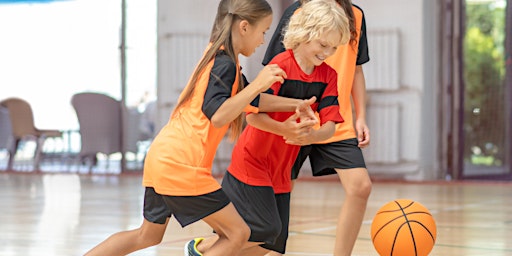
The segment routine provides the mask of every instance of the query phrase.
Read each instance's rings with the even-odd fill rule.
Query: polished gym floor
[[[94,174],[58,173],[0,172],[0,256],[31,255],[59,256],[80,255],[113,233],[138,227],[142,220],[142,203],[143,191],[140,174]],[[375,181],[365,217],[352,255],[377,256],[369,235],[372,219],[379,207],[392,200],[404,197],[417,201],[429,208],[437,223],[437,241],[430,255],[461,256],[499,256],[512,255],[512,182],[427,182]],[[344,195],[340,182],[334,176],[330,179],[300,178],[292,195],[290,234],[287,255],[327,256],[332,254],[335,236],[335,226]],[[146,255],[167,256],[182,255],[182,245],[192,237],[212,235],[208,225],[201,222],[182,228],[173,219],[160,245],[137,252],[131,255]]]

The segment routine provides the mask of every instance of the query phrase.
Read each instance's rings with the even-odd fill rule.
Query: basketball
[[[371,237],[375,250],[382,256],[425,256],[429,254],[433,248],[436,238],[436,226],[434,218],[426,207],[419,203],[408,199],[398,199],[387,203],[379,209],[373,219],[371,226]]]

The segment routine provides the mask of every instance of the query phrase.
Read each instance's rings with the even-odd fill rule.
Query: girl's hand
[[[250,86],[258,86],[260,92],[264,92],[265,91],[276,82],[278,82],[283,83],[285,78],[286,78],[286,73],[276,64],[269,64],[263,68],[257,76],[249,85]]]
[[[311,98],[303,101],[297,106],[296,111],[299,115],[299,120],[300,118],[301,122],[304,120],[311,120],[315,122],[315,123],[319,123],[318,117],[317,116],[313,110],[312,111],[311,105],[316,102],[316,97],[314,96]]]

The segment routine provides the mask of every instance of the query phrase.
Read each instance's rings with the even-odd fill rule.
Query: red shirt
[[[248,125],[244,130],[233,149],[231,163],[227,170],[240,181],[253,186],[272,186],[276,194],[291,192],[291,168],[301,147],[299,146],[286,144],[282,137],[256,128]],[[311,107],[319,113],[321,125],[330,120],[336,123],[344,122],[339,112],[337,89],[337,73],[328,65],[324,63],[316,67],[311,74],[304,73],[296,61],[292,50],[287,50],[274,58],[270,63],[276,63],[287,73],[287,80],[282,84],[276,83],[270,88],[269,93],[289,98],[306,99],[316,96],[318,100]],[[282,122],[291,116],[294,112],[268,112],[269,117]]]

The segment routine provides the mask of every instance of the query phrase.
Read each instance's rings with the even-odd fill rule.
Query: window
[[[13,96],[25,99],[33,106],[37,128],[46,128],[66,130],[75,130],[79,127],[74,111],[70,104],[71,95],[83,91],[92,91],[104,93],[117,99],[121,98],[120,54],[121,0],[67,0],[65,1],[42,1],[47,3],[0,3],[0,32],[2,39],[0,43],[0,83],[2,87],[2,99]],[[126,102],[127,106],[137,106],[144,99],[153,99],[156,89],[156,1],[138,0],[127,0],[126,5],[127,85]]]

